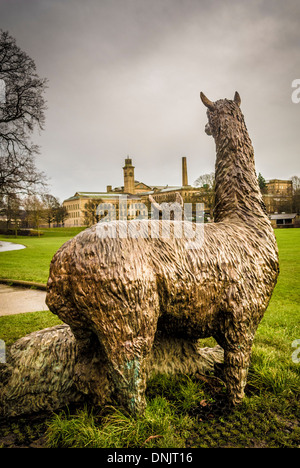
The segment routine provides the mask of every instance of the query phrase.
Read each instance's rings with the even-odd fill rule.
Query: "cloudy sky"
[[[199,98],[200,89],[212,100],[223,98],[233,98],[235,90],[239,91],[242,101],[241,106],[255,151],[257,173],[261,172],[265,178],[289,178],[293,175],[300,175],[300,105],[292,102],[292,81],[300,77],[300,0],[23,0],[0,0],[0,27],[16,38],[18,45],[34,59],[39,76],[48,78],[46,126],[41,135],[36,137],[36,143],[41,146],[41,154],[37,160],[38,167],[48,175],[51,192],[62,200],[79,191],[105,191],[107,183],[114,186],[123,185],[122,165],[127,154],[134,160],[136,179],[152,185],[176,185],[181,183],[181,157],[187,156],[189,183],[193,183],[198,176],[214,170],[215,148],[213,140],[204,133],[206,111]]]

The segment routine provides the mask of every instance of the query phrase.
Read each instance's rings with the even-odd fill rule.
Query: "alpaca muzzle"
[[[207,123],[205,126],[205,133],[210,136],[212,135],[211,129],[209,124]]]

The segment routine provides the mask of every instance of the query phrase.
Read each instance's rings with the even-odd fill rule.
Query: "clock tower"
[[[127,156],[125,160],[125,166],[123,167],[124,175],[124,193],[134,194],[135,192],[135,186],[134,171],[134,167],[132,164],[132,159]]]

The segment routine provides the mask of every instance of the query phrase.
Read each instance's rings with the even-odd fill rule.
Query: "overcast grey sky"
[[[50,191],[62,200],[79,191],[105,191],[107,183],[114,186],[123,185],[122,167],[127,153],[134,160],[136,179],[152,185],[181,185],[181,156],[187,156],[189,181],[193,183],[198,176],[214,170],[215,148],[213,140],[204,133],[206,111],[199,98],[200,89],[212,100],[233,97],[236,90],[240,92],[245,120],[254,146],[257,172],[261,172],[265,178],[289,178],[293,175],[300,175],[300,104],[294,104],[291,99],[293,79],[300,78],[300,0],[205,0],[0,0],[0,27],[16,38],[18,45],[34,59],[39,76],[50,79],[47,94],[48,107],[45,131],[35,140],[42,148],[36,165],[50,177]]]

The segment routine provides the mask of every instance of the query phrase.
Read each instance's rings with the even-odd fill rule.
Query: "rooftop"
[[[122,197],[127,196],[127,198],[138,198],[140,197],[131,194],[123,193],[118,193],[110,192],[112,193],[102,192],[76,192],[75,195],[63,201],[67,202],[73,200],[77,200],[81,198],[87,198],[108,199],[114,199]]]
[[[297,213],[282,213],[278,214],[272,214],[270,215],[270,219],[274,220],[283,219],[292,219],[296,217],[297,215]]]

